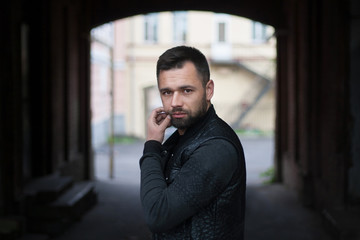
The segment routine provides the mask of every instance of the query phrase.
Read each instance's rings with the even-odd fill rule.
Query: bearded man
[[[177,239],[181,240],[190,239],[242,240],[244,231],[244,221],[246,178],[245,160],[242,145],[236,133],[223,121],[217,115],[211,101],[214,91],[214,81],[210,79],[210,70],[205,56],[197,49],[185,46],[178,46],[168,50],[159,57],[156,72],[159,91],[163,106],[153,110],[147,122],[147,135],[142,156],[140,160],[141,178],[141,200],[146,222],[153,234],[153,239]],[[165,131],[170,125],[178,129],[163,143]]]

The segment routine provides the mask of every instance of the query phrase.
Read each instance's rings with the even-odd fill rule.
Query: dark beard
[[[201,103],[201,106],[199,110],[193,115],[190,115],[188,111],[184,110],[181,108],[174,108],[172,112],[184,112],[187,114],[188,118],[184,119],[177,119],[171,118],[171,125],[179,129],[184,130],[188,128],[197,122],[203,117],[207,110],[207,103],[205,97]]]

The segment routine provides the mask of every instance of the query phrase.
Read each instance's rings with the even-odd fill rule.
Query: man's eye
[[[184,93],[191,93],[193,91],[190,89],[184,89]]]
[[[170,95],[172,93],[169,91],[163,91],[162,94],[165,95]]]

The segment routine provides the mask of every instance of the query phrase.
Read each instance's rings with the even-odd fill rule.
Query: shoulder
[[[214,138],[216,139],[210,139],[206,141],[201,143],[191,154],[186,157],[187,159],[184,164],[182,169],[192,169],[199,176],[200,176],[208,181],[208,184],[215,183],[227,184],[232,178],[234,174],[240,170],[241,164],[241,159],[239,154],[235,147],[228,140],[222,139]]]
[[[211,138],[199,145],[195,151],[192,154],[197,160],[199,164],[203,166],[216,169],[221,168],[226,171],[228,170],[235,169],[238,165],[239,158],[239,154],[235,146],[231,142],[226,139],[220,138]]]

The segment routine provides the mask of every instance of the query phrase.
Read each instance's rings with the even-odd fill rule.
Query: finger
[[[157,116],[161,114],[163,112],[164,112],[163,108],[161,107],[162,108],[157,108],[153,110],[152,111],[150,115],[150,118],[153,119],[157,118]]]
[[[156,119],[158,124],[159,124],[166,118],[168,114],[164,113],[161,113],[157,115]]]
[[[162,121],[159,125],[162,127],[166,128],[170,126],[170,122],[171,120],[170,115],[167,115]]]
[[[157,113],[156,114],[166,113],[165,112],[163,107],[162,107],[160,107],[153,110]]]
[[[156,124],[157,120],[156,122],[158,114],[156,113],[160,110],[156,109],[153,109],[155,110],[152,110],[148,119],[149,122],[155,122]]]
[[[166,114],[158,114],[156,117],[157,121],[163,120],[166,116]]]

